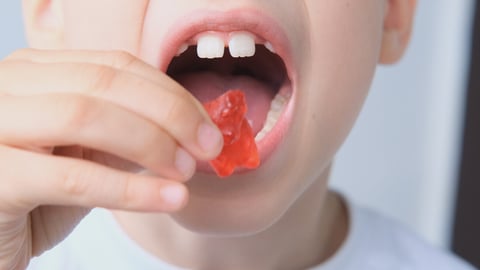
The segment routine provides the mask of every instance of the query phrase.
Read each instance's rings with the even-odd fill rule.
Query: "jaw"
[[[304,269],[320,263],[333,254],[344,241],[348,227],[348,217],[342,201],[336,194],[327,192],[325,183],[328,177],[329,170],[308,187],[308,191],[299,194],[298,198],[280,212],[271,211],[266,214],[263,206],[256,208],[247,208],[244,200],[235,207],[238,211],[232,211],[231,198],[229,204],[222,205],[199,201],[198,198],[192,198],[200,205],[211,204],[210,213],[206,213],[204,209],[195,209],[195,205],[173,216],[173,219],[164,215],[150,215],[122,212],[115,212],[117,219],[132,238],[150,252],[167,261],[180,266],[207,269],[276,269],[280,268],[295,269]],[[225,212],[212,213],[223,207],[231,209]],[[219,264],[218,255],[223,255],[225,259]]]

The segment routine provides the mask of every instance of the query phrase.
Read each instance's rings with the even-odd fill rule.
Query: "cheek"
[[[329,163],[351,129],[367,95],[376,66],[380,50],[383,19],[383,6],[377,1],[358,1],[338,0],[322,1],[310,0],[309,6],[311,22],[310,27],[310,47],[305,55],[304,63],[309,63],[303,66],[302,83],[299,95],[299,105],[296,109],[297,137],[297,141],[302,143],[297,149],[306,155],[307,167],[312,168],[318,168],[316,174]]]
[[[143,30],[143,23],[145,11],[148,4],[147,0],[75,0],[63,0],[65,35],[65,49],[72,49],[111,50],[123,50],[138,55],[138,48]]]

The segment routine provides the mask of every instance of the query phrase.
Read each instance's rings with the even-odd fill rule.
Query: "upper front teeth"
[[[256,48],[255,47],[255,40],[253,36],[251,34],[247,33],[234,33],[236,34],[232,34],[229,43],[229,51],[231,56],[234,57],[251,57],[255,55]]]
[[[253,34],[246,32],[235,32],[228,36],[229,40],[225,42],[226,35],[222,35],[215,33],[207,33],[203,34],[198,38],[197,43],[197,54],[199,58],[209,58],[207,59],[222,58],[224,55],[225,47],[229,48],[230,55],[235,58],[242,57],[251,57],[255,55],[256,49],[255,37]],[[183,47],[179,49],[178,54],[179,55],[186,51]],[[269,44],[268,50],[273,50]],[[270,43],[266,43],[267,45]]]
[[[223,39],[217,36],[213,35],[203,35],[198,39],[197,48],[197,54],[199,58],[206,58],[211,59],[218,58],[222,58],[224,54],[224,47],[225,47]]]

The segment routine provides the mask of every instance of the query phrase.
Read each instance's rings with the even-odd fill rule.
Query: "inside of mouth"
[[[259,133],[264,127],[271,108],[272,101],[278,97],[281,90],[290,84],[285,65],[282,59],[277,55],[271,52],[262,45],[257,45],[254,57],[238,58],[231,57],[227,49],[223,57],[214,59],[202,59],[197,56],[197,50],[196,46],[191,46],[182,54],[174,58],[168,67],[167,74],[174,79],[188,90],[202,103],[213,100],[228,90],[237,89],[242,90],[245,94],[247,101],[248,108],[247,117],[252,127],[254,134]]]

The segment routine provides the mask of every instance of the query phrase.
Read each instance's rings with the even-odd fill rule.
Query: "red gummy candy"
[[[211,102],[203,104],[213,121],[219,128],[223,135],[224,145],[221,154],[214,160],[210,161],[210,164],[219,177],[226,177],[231,175],[237,167],[242,167],[250,169],[257,168],[260,164],[260,160],[252,129],[246,118],[247,106],[245,96],[243,92],[239,90],[230,90]]]

